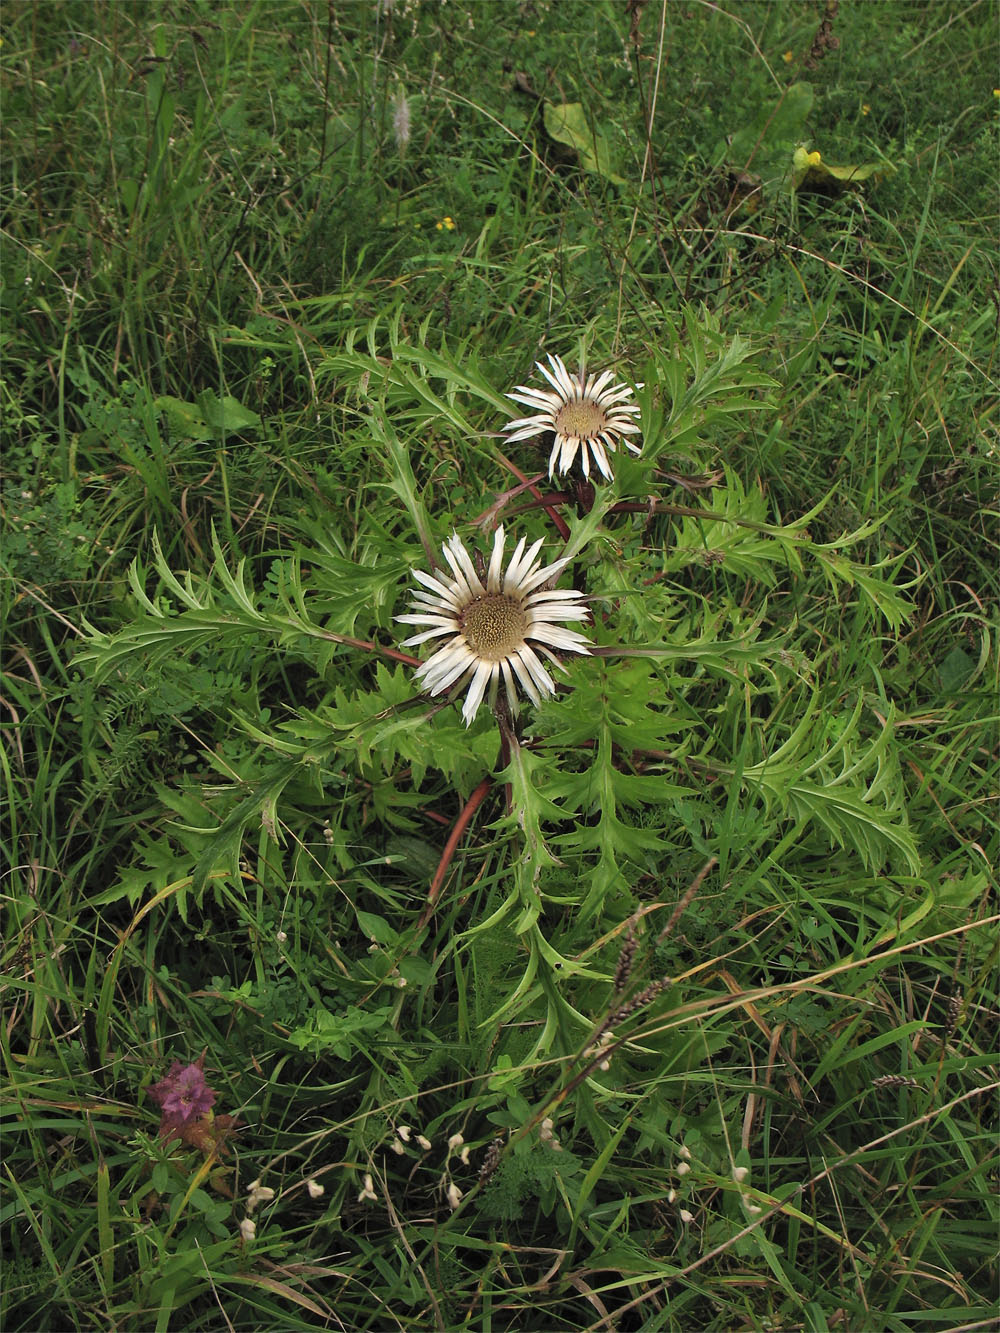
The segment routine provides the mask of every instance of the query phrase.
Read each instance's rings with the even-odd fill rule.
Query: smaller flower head
[[[216,1098],[216,1093],[208,1086],[202,1069],[196,1064],[182,1065],[175,1060],[164,1079],[146,1089],[150,1098],[160,1106],[165,1120],[177,1125],[185,1125],[207,1114],[210,1110]]]
[[[620,440],[636,455],[641,449],[625,437],[639,432],[639,406],[632,401],[632,390],[625,384],[613,384],[613,371],[587,376],[582,366],[576,377],[571,375],[560,357],[549,355],[549,369],[539,361],[536,367],[552,386],[551,391],[521,385],[506,395],[515,402],[532,409],[533,415],[509,422],[504,428],[512,441],[528,439],[552,430],[555,438],[549,462],[549,476],[568,473],[579,451],[584,476],[589,478],[592,461],[603,477],[610,481],[613,475],[608,455],[614,453]]]
[[[363,1180],[363,1187],[358,1196],[358,1202],[373,1201],[377,1201],[377,1195],[374,1190],[373,1178],[370,1173],[365,1173]]]
[[[263,1186],[259,1180],[255,1180],[248,1188],[248,1196],[246,1205],[248,1213],[253,1212],[260,1203],[270,1202],[275,1196],[275,1190],[270,1187]]]
[[[446,1193],[447,1200],[451,1209],[454,1210],[458,1207],[463,1195],[461,1189],[452,1181],[448,1187]]]
[[[239,1229],[241,1237],[244,1243],[248,1243],[255,1239],[256,1235],[256,1223],[251,1217],[246,1217],[239,1223]]]
[[[311,1199],[319,1199],[325,1192],[325,1187],[314,1179],[310,1177],[306,1182],[307,1191]]]

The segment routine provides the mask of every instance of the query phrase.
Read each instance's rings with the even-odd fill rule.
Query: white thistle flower
[[[539,656],[539,651],[557,666],[561,665],[552,649],[589,654],[588,640],[580,633],[563,627],[559,622],[584,620],[587,614],[585,598],[574,590],[556,590],[545,587],[568,565],[565,557],[542,568],[538,562],[541,538],[525,550],[526,539],[521,537],[504,573],[504,529],[497,527],[485,582],[480,578],[461,539],[455,533],[444,546],[444,555],[453,575],[432,576],[414,569],[414,578],[427,590],[417,592],[411,605],[414,613],[395,617],[399,622],[430,627],[402,642],[405,648],[431,639],[451,636],[416,672],[416,679],[433,696],[444,692],[465,676],[470,686],[461,715],[470,726],[489,686],[491,700],[502,678],[512,715],[518,712],[515,678],[534,705],[556,689]]]
[[[538,361],[537,368],[552,386],[551,390],[519,385],[505,396],[532,410],[533,415],[511,421],[503,428],[511,441],[525,440],[549,431],[555,432],[555,439],[549,461],[549,476],[568,474],[579,450],[584,477],[590,477],[591,460],[604,479],[611,480],[613,476],[608,454],[614,453],[620,439],[631,452],[638,454],[641,449],[625,437],[640,432],[636,419],[640,411],[627,384],[613,384],[613,371],[587,376],[584,367],[573,377],[559,357],[550,355],[548,359],[551,370]]]

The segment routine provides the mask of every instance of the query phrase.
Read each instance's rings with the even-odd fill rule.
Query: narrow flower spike
[[[613,384],[613,371],[587,376],[583,366],[574,378],[559,357],[549,355],[549,369],[539,361],[536,367],[552,386],[551,390],[520,385],[505,396],[532,410],[533,415],[511,421],[503,428],[511,441],[525,440],[552,430],[555,438],[549,462],[549,476],[568,474],[579,450],[584,477],[590,477],[591,460],[604,479],[611,480],[613,475],[608,455],[614,453],[620,439],[632,453],[639,454],[640,448],[625,437],[640,432],[636,419],[640,408],[632,400],[632,390],[625,384]]]
[[[444,546],[444,555],[453,577],[441,572],[436,578],[414,569],[414,577],[426,591],[417,591],[411,606],[414,613],[395,618],[403,623],[430,627],[402,642],[404,648],[449,635],[448,639],[415,673],[420,686],[435,697],[466,678],[470,685],[461,715],[469,726],[489,688],[491,702],[502,679],[512,715],[518,712],[516,682],[535,705],[556,689],[539,656],[540,652],[558,667],[562,665],[552,649],[589,654],[588,639],[558,622],[585,620],[587,613],[585,598],[577,591],[549,589],[547,585],[559,575],[569,561],[564,558],[542,568],[538,560],[541,538],[525,550],[526,538],[520,538],[504,573],[504,529],[497,527],[485,582],[480,578],[461,539],[455,533]]]

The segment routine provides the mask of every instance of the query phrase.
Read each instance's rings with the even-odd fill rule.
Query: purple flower
[[[207,1114],[215,1101],[216,1093],[208,1085],[202,1070],[198,1064],[182,1065],[175,1060],[164,1079],[146,1089],[148,1094],[162,1109],[164,1122],[169,1122],[175,1125],[185,1125]]]

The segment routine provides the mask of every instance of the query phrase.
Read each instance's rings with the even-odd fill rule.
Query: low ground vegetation
[[[995,192],[999,98],[986,73],[996,14],[987,3],[782,3],[504,2],[9,4],[3,12],[4,146],[3,750],[3,1326],[9,1330],[233,1330],[950,1330],[992,1327],[997,1286],[997,494]],[[623,386],[610,449],[562,448],[510,422],[538,413],[550,355]],[[429,657],[449,639],[403,643],[437,625],[475,637],[472,684]],[[509,571],[500,627],[462,599],[496,594],[495,570]],[[553,563],[561,598],[538,597],[531,570]],[[535,663],[499,657],[533,633]]]

